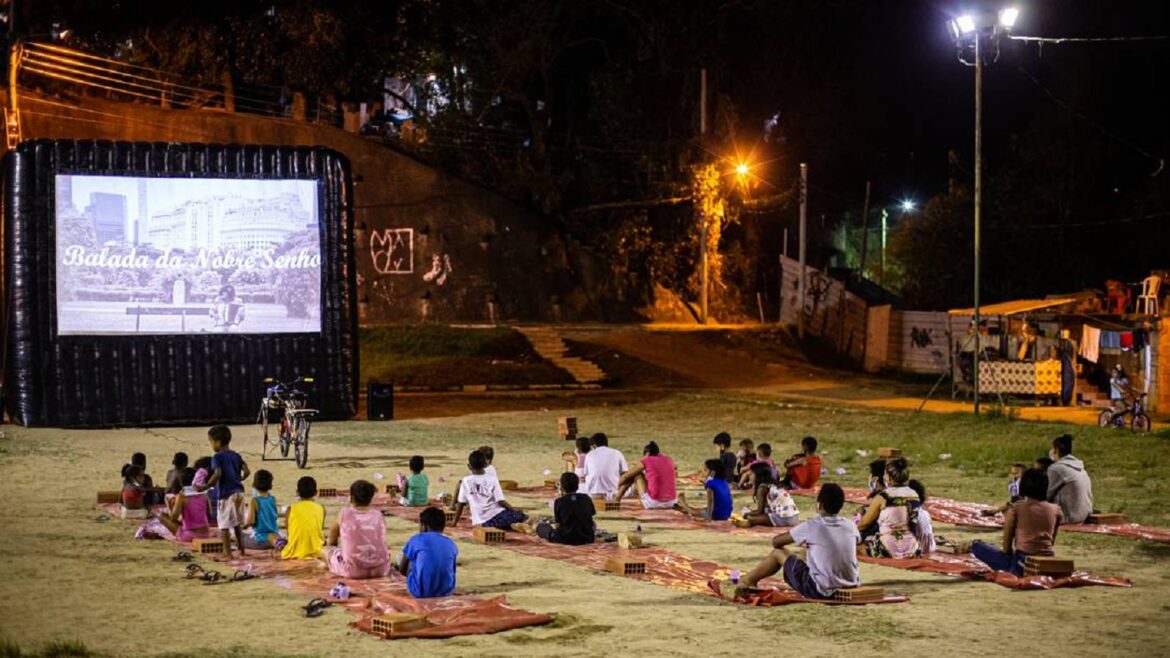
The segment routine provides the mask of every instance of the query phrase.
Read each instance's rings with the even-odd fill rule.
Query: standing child
[[[184,468],[180,475],[182,488],[169,502],[169,515],[160,516],[160,521],[173,533],[180,542],[190,542],[197,538],[206,538],[211,536],[209,513],[209,502],[207,494],[198,490],[194,485],[195,472],[194,468]]]
[[[730,451],[731,441],[731,436],[726,432],[720,432],[713,438],[713,444],[717,446],[718,454],[718,459],[721,463],[721,470],[716,476],[728,482],[736,482],[737,459],[736,455]]]
[[[324,543],[323,531],[325,520],[325,508],[314,500],[317,493],[317,484],[314,478],[305,475],[298,480],[297,487],[298,501],[290,506],[288,512],[288,539],[281,553],[282,559],[314,559],[320,556]]]
[[[756,511],[745,514],[744,519],[735,521],[738,527],[762,526],[787,527],[796,525],[799,521],[799,511],[787,489],[773,479],[771,469],[766,463],[758,462],[750,467],[756,486],[754,497],[756,504]]]
[[[707,478],[704,486],[707,492],[707,505],[701,509],[689,506],[683,492],[678,492],[678,503],[674,508],[691,517],[706,521],[724,521],[729,519],[732,511],[732,496],[730,486],[722,476],[725,472],[726,463],[719,459],[711,459],[704,462],[707,470]]]
[[[279,533],[279,520],[278,504],[276,498],[271,492],[273,484],[273,475],[264,468],[256,472],[253,478],[253,495],[250,502],[248,517],[252,524],[251,532],[245,535],[244,543],[247,549],[268,549],[277,548],[283,545],[283,539]]]
[[[212,473],[205,484],[205,488],[215,487],[217,502],[217,525],[221,532],[226,552],[230,555],[231,536],[234,530],[240,555],[246,555],[242,529],[245,517],[244,481],[250,476],[250,470],[240,455],[230,449],[231,431],[227,426],[217,425],[209,429],[208,438],[214,453],[211,459]]]
[[[507,530],[530,531],[530,528],[515,527],[523,524],[527,517],[524,513],[513,507],[505,500],[497,478],[487,473],[488,464],[485,454],[478,449],[469,454],[468,465],[471,473],[461,481],[456,501],[454,524],[457,525],[465,508],[469,509],[472,525],[482,526]]]
[[[176,452],[173,457],[172,462],[173,468],[167,471],[166,476],[166,493],[168,497],[178,494],[182,489],[183,485],[182,480],[182,473],[188,466],[189,456],[184,452]]]
[[[813,489],[819,481],[822,465],[822,460],[816,453],[819,444],[814,437],[806,436],[801,440],[802,452],[794,455],[784,462],[786,473],[782,484],[788,488],[795,489]]]
[[[428,503],[429,479],[423,472],[426,463],[423,456],[415,455],[410,458],[409,465],[411,476],[406,479],[406,488],[402,492],[402,497],[399,502],[405,506],[425,507]]]
[[[536,526],[535,531],[537,535],[549,542],[570,545],[584,545],[593,543],[595,538],[595,526],[594,522],[595,506],[589,495],[578,493],[579,481],[575,473],[562,473],[560,480],[561,495],[553,502],[554,522],[543,521]]]
[[[981,515],[986,516],[994,516],[1000,513],[1005,513],[1012,505],[1021,499],[1019,491],[1019,484],[1023,473],[1027,468],[1023,463],[1016,463],[1011,466],[1009,473],[1009,479],[1007,485],[1007,490],[1009,501],[997,508],[981,510]]]
[[[364,480],[357,480],[350,487],[350,506],[341,510],[332,526],[322,555],[331,573],[340,577],[350,579],[380,578],[390,573],[390,558],[386,543],[384,518],[380,510],[369,507],[376,490],[373,484]]]
[[[817,516],[773,538],[772,543],[775,550],[743,579],[742,586],[750,588],[756,587],[760,581],[783,570],[783,580],[802,596],[811,599],[829,599],[839,590],[858,587],[860,583],[856,546],[861,541],[857,528],[851,521],[838,515],[845,501],[844,493],[839,485],[828,483],[821,487],[817,497]],[[803,545],[807,547],[807,562],[788,552],[789,545]]]
[[[403,548],[401,562],[396,568],[407,577],[407,589],[414,598],[449,596],[455,589],[458,550],[455,543],[443,533],[445,525],[445,515],[442,510],[427,506],[419,515],[419,533],[412,537]]]
[[[1010,572],[1018,576],[1023,574],[1023,565],[1028,555],[1052,556],[1059,526],[1063,520],[1061,508],[1057,505],[1046,501],[1048,479],[1045,473],[1036,469],[1028,469],[1022,474],[1020,484],[1021,500],[1013,504],[1005,515],[1002,550],[989,543],[978,540],[972,543],[971,551],[974,556],[995,571]]]

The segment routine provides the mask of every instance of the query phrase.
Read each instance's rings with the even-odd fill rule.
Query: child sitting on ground
[[[249,468],[240,455],[229,448],[232,437],[230,429],[222,424],[209,428],[208,439],[214,453],[211,459],[212,473],[205,483],[204,488],[215,487],[217,501],[216,522],[221,532],[226,552],[230,555],[231,536],[234,532],[240,556],[246,555],[242,528],[245,518],[244,482],[250,475]]]
[[[749,465],[741,474],[737,486],[742,489],[755,491],[756,483],[754,479],[754,472],[751,467],[756,463],[764,463],[770,466],[773,481],[779,481],[778,471],[772,458],[772,450],[770,444],[766,443],[761,443],[756,448],[756,461]]]
[[[858,587],[860,582],[856,548],[860,538],[857,528],[851,521],[838,515],[845,501],[844,492],[838,484],[825,483],[817,495],[817,516],[796,526],[772,539],[773,551],[742,580],[742,587],[755,588],[760,581],[783,570],[783,580],[802,596],[811,599],[829,599],[839,590]],[[788,552],[789,545],[803,545],[807,547],[806,561]]]
[[[916,492],[907,485],[910,478],[908,462],[903,458],[887,460],[885,477],[889,486],[878,492],[871,500],[857,527],[867,539],[866,544],[868,554],[872,557],[885,557],[899,559],[917,557],[920,552],[918,537],[918,512],[921,502]],[[871,531],[876,526],[876,533]]]
[[[248,517],[252,526],[250,532],[244,534],[244,543],[247,549],[269,549],[283,547],[283,539],[279,532],[279,515],[277,499],[271,493],[273,482],[273,475],[269,471],[262,469],[257,471],[253,478],[253,495],[250,501]]]
[[[527,518],[525,514],[512,506],[505,500],[497,478],[485,470],[489,467],[485,454],[480,450],[475,450],[469,454],[468,465],[471,474],[461,480],[456,500],[454,525],[457,525],[465,508],[469,509],[472,525],[488,527],[506,530],[510,529],[525,532],[531,531],[530,526],[520,527]]]
[[[570,545],[583,545],[593,543],[595,538],[595,524],[593,519],[595,512],[594,503],[588,495],[578,492],[579,480],[575,473],[562,473],[560,480],[560,488],[562,495],[555,500],[553,505],[554,517],[553,522],[545,521],[538,523],[535,529],[536,534],[549,542]]]
[[[407,577],[407,589],[414,598],[449,596],[455,589],[458,550],[455,543],[443,533],[445,525],[445,515],[442,510],[427,506],[419,515],[419,533],[413,536],[403,548],[400,562],[395,568]]]
[[[822,465],[822,460],[816,453],[818,442],[814,437],[806,436],[801,440],[802,452],[794,455],[784,462],[786,474],[781,484],[790,489],[813,489],[819,481]]]
[[[926,506],[927,497],[924,485],[919,480],[911,479],[906,485],[915,491],[921,504],[918,509],[918,539],[921,553],[925,554],[934,552],[936,548],[935,535],[934,537],[932,520]]]
[[[1042,472],[1046,472],[1049,467],[1054,463],[1054,460],[1047,456],[1043,456],[1036,459],[1032,467]]]
[[[173,457],[172,462],[173,468],[167,471],[166,476],[166,494],[168,498],[181,492],[183,486],[182,479],[182,473],[188,466],[189,456],[184,452],[176,452]]]
[[[314,500],[317,493],[317,484],[314,478],[307,476],[299,478],[296,486],[299,499],[289,507],[287,524],[288,538],[281,554],[282,559],[315,559],[320,556],[324,542],[323,529],[325,521],[325,508]]]
[[[575,439],[575,450],[572,452],[564,452],[562,456],[565,463],[565,467],[564,472],[573,472],[578,476],[579,481],[583,483],[585,475],[585,464],[588,454],[592,449],[592,445],[589,437],[580,436]]]
[[[974,556],[995,571],[1009,572],[1018,576],[1023,575],[1024,563],[1028,555],[1052,556],[1059,526],[1063,521],[1062,511],[1058,505],[1047,502],[1048,477],[1044,472],[1036,469],[1027,469],[1022,475],[1020,481],[1020,492],[1022,499],[1011,506],[1005,515],[1002,550],[989,543],[978,540],[972,543],[971,551]]]
[[[209,503],[207,494],[196,489],[194,485],[195,472],[194,468],[185,468],[180,474],[181,490],[169,502],[169,513],[159,517],[160,521],[173,533],[179,542],[190,542],[197,538],[208,538],[212,535],[209,516]]]
[[[739,442],[739,449],[736,454],[736,463],[734,475],[737,482],[743,474],[757,458],[752,440],[748,439],[744,439]]]
[[[497,472],[495,468],[492,464],[494,457],[494,449],[489,446],[481,446],[475,450],[481,453],[484,457],[486,465],[482,474],[487,476],[496,481],[497,488],[503,489],[499,487],[499,480]],[[452,509],[456,508],[458,504],[458,496],[462,486],[462,479],[455,487],[455,494],[450,500],[450,504]]]
[[[132,455],[130,464],[139,467],[142,473],[142,479],[140,487],[143,494],[143,502],[146,509],[150,509],[152,506],[164,504],[164,499],[163,492],[155,487],[152,477],[147,472],[147,458],[144,453],[138,452]]]
[[[1027,468],[1024,464],[1018,463],[1014,463],[1009,472],[1009,480],[1007,484],[1007,489],[1009,501],[997,508],[981,510],[981,515],[986,516],[994,516],[1000,513],[1004,513],[1009,509],[1011,505],[1017,502],[1021,499],[1019,492],[1019,483],[1023,473]]]
[[[710,459],[705,462],[707,477],[704,487],[707,492],[706,498],[707,502],[705,508],[695,508],[688,505],[684,492],[678,492],[678,502],[675,508],[690,517],[705,521],[724,521],[730,518],[733,506],[731,489],[726,480],[722,478],[726,465],[721,459]]]
[[[205,456],[197,459],[194,463],[195,474],[193,486],[207,494],[209,505],[209,518],[212,524],[216,524],[217,504],[216,489],[205,489],[207,480],[209,479],[212,469],[210,456]]]
[[[331,573],[342,578],[353,579],[380,578],[390,573],[390,558],[386,543],[384,518],[380,510],[369,507],[376,490],[373,484],[364,480],[357,480],[350,486],[350,506],[341,510],[329,531],[329,536],[322,554]]]
[[[737,467],[738,463],[737,456],[730,451],[731,441],[731,436],[726,432],[720,432],[713,438],[713,444],[717,446],[718,453],[717,458],[721,464],[721,470],[716,476],[728,482],[735,482],[738,480],[737,475]]]
[[[424,507],[428,504],[429,478],[423,472],[426,463],[423,456],[415,455],[410,458],[409,463],[411,474],[406,480],[399,504],[406,506]]]
[[[123,482],[121,496],[122,516],[128,518],[143,518],[147,517],[146,496],[146,483],[145,476],[140,466],[132,464],[125,464],[122,469]]]
[[[757,484],[754,494],[756,509],[744,515],[743,519],[737,519],[734,524],[741,527],[763,526],[788,527],[796,525],[799,520],[799,511],[787,489],[773,479],[772,469],[765,462],[757,462],[750,467],[754,480]]]

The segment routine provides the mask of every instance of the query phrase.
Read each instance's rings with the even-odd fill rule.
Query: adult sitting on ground
[[[1054,461],[1047,470],[1048,481],[1047,500],[1058,505],[1062,512],[1065,522],[1073,524],[1084,523],[1093,511],[1093,498],[1090,478],[1085,470],[1083,462],[1073,455],[1073,436],[1064,433],[1053,440],[1050,456]]]
[[[921,502],[917,492],[908,486],[910,475],[908,463],[903,457],[887,461],[885,475],[888,486],[873,497],[857,526],[866,542],[867,553],[872,557],[884,557],[898,559],[917,557],[921,549],[918,539],[918,513]]]
[[[608,446],[608,437],[602,433],[596,433],[590,439],[591,448],[583,466],[584,492],[589,495],[602,495],[610,498],[616,494],[622,476],[629,468],[623,454],[619,451]]]
[[[660,452],[660,447],[652,440],[644,448],[642,460],[623,475],[615,500],[620,501],[631,487],[636,488],[645,509],[672,509],[677,505],[676,480],[676,472],[673,460]]]
[[[1029,555],[1051,556],[1062,516],[1060,508],[1056,505],[1045,501],[1048,484],[1048,478],[1044,472],[1036,469],[1026,469],[1021,477],[1020,484],[1021,500],[1011,505],[1006,512],[1002,544],[1002,550],[990,543],[977,540],[971,544],[971,554],[995,571],[1010,572],[1018,576],[1023,575],[1024,562]]]
[[[743,587],[754,588],[762,580],[782,570],[784,581],[802,596],[811,599],[829,599],[840,589],[856,588],[860,585],[857,551],[860,536],[857,528],[852,521],[838,515],[845,502],[844,492],[838,484],[826,483],[821,487],[817,497],[818,516],[799,524],[788,531],[777,535],[771,540],[774,550],[741,581]],[[807,547],[807,562],[788,552],[788,545],[803,545]]]

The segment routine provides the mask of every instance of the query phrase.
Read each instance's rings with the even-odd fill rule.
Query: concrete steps
[[[1077,405],[1103,409],[1111,406],[1111,402],[1108,393],[1102,391],[1085,380],[1078,378],[1077,383]]]
[[[584,384],[596,384],[604,380],[607,376],[605,372],[593,362],[577,357],[567,355],[568,349],[558,331],[552,327],[542,326],[534,327],[514,327],[514,329],[526,337],[537,353],[557,367],[567,372],[578,382]]]

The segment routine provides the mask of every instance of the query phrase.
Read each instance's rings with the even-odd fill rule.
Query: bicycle
[[[291,447],[294,454],[293,459],[300,469],[307,468],[309,437],[313,417],[319,412],[315,409],[307,408],[308,395],[298,387],[303,384],[311,384],[314,380],[310,377],[299,377],[291,382],[283,382],[270,377],[263,380],[267,385],[265,397],[262,398],[258,421],[262,426],[263,444],[262,461],[289,460],[288,454]],[[269,424],[279,422],[279,430],[274,440],[270,440],[269,431]],[[280,454],[279,458],[272,456],[277,450]]]
[[[1124,403],[1120,406],[1113,406],[1102,411],[1098,418],[1098,427],[1107,427],[1124,428],[1127,424],[1127,417],[1131,418],[1128,423],[1133,431],[1151,431],[1151,422],[1146,412],[1148,394],[1143,392],[1139,394],[1127,394]]]

